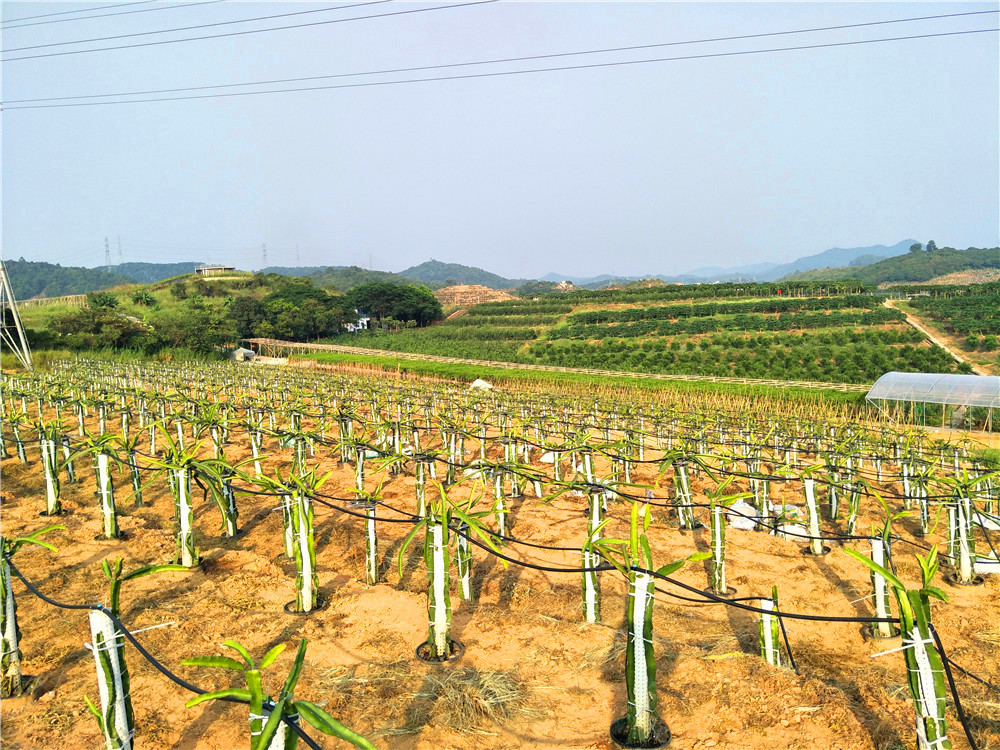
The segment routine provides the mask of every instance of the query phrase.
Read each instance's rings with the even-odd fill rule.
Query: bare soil
[[[170,622],[136,637],[170,669],[207,690],[230,686],[233,672],[182,667],[184,657],[223,653],[222,640],[235,637],[259,657],[277,642],[290,646],[269,671],[266,687],[276,693],[300,638],[310,644],[297,696],[323,704],[328,711],[384,748],[572,748],[609,750],[608,725],[625,712],[624,633],[625,588],[616,573],[602,573],[603,625],[581,623],[579,574],[546,573],[508,565],[474,548],[473,602],[461,601],[453,589],[453,635],[467,647],[461,661],[431,666],[414,660],[414,649],[427,635],[426,578],[420,543],[409,548],[400,577],[396,555],[409,523],[379,524],[383,583],[365,585],[362,519],[317,507],[316,538],[321,594],[330,606],[307,617],[284,614],[282,606],[294,598],[294,564],[283,556],[281,517],[273,497],[250,495],[240,497],[242,535],[233,540],[220,537],[220,514],[211,502],[199,503],[196,520],[204,564],[192,573],[166,573],[125,583],[122,594],[122,619],[132,630]],[[915,747],[914,723],[901,654],[872,655],[900,644],[866,640],[858,623],[787,622],[797,670],[768,667],[757,653],[757,615],[724,606],[694,604],[658,594],[654,618],[660,714],[674,733],[671,748],[894,750]],[[101,735],[82,698],[98,699],[92,655],[82,645],[89,637],[86,612],[59,610],[35,598],[15,581],[26,673],[32,676],[25,696],[2,701],[3,748],[99,748]],[[49,596],[72,603],[107,602],[100,560],[122,556],[128,569],[173,558],[172,502],[163,480],[146,489],[144,507],[121,500],[123,541],[94,541],[100,529],[93,473],[79,460],[80,483],[63,485],[66,531],[49,535],[59,552],[25,548],[15,556],[16,565]],[[868,574],[837,546],[824,558],[802,555],[799,543],[730,528],[727,550],[729,580],[741,596],[766,596],[777,583],[781,609],[818,615],[870,616]],[[131,647],[126,647],[139,748],[226,750],[250,746],[246,707],[220,703],[184,708],[190,695],[157,672]],[[934,605],[933,618],[952,659],[995,683],[1000,683],[1000,583],[994,575],[982,587],[946,587],[951,602]],[[587,536],[583,499],[563,496],[546,506],[531,496],[512,501],[510,534],[538,544],[577,548]],[[14,536],[44,526],[42,481],[36,455],[29,466],[9,458],[2,463],[3,535]],[[959,675],[959,690],[982,750],[1000,747],[1000,697]],[[682,532],[665,509],[658,509],[649,534],[658,565],[708,548],[707,531]],[[550,566],[578,567],[581,555],[510,545],[503,551],[518,559]],[[321,469],[335,472],[323,493],[351,497],[353,470],[318,450]],[[388,477],[383,491],[386,505],[414,511],[413,478]],[[896,546],[897,571],[904,580],[916,584],[918,571],[907,546]],[[700,589],[707,585],[707,563],[692,563],[676,577]],[[625,506],[610,504],[616,520],[606,534],[620,537],[626,530]],[[483,697],[488,679],[516,697],[508,702]],[[953,712],[949,711],[955,748],[969,747]],[[240,440],[225,448],[228,459],[243,458],[248,447]],[[912,540],[916,521],[907,517],[896,529]],[[778,489],[775,496],[802,506],[796,491]],[[654,466],[646,465],[637,480],[654,483]],[[127,477],[115,475],[120,498],[126,498]],[[324,748],[342,745],[313,731]],[[859,530],[877,519],[870,509]]]

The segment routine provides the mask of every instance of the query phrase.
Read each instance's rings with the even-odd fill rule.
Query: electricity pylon
[[[31,355],[24,329],[17,306],[5,265],[0,259],[0,340],[10,348],[27,371],[32,369]]]

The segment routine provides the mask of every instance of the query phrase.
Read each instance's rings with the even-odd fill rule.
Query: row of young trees
[[[944,324],[949,331],[958,334],[992,335],[994,344],[1000,332],[1000,297],[996,292],[949,297],[927,298],[915,298],[909,303],[923,314]]]
[[[620,340],[596,344],[581,344],[576,348],[536,344],[518,360],[569,367],[657,373],[856,383],[871,383],[887,371],[928,372],[947,372],[957,370],[953,359],[939,347],[886,347],[879,345],[836,346],[813,344],[804,344],[791,349],[783,349],[711,346],[687,349],[645,350],[638,344]]]
[[[738,315],[758,313],[776,313],[815,310],[838,310],[847,309],[870,310],[881,306],[881,301],[870,295],[845,295],[837,297],[817,297],[779,298],[738,302],[721,302],[693,304],[678,304],[662,306],[634,307],[622,309],[609,309],[589,310],[575,313],[568,318],[568,324],[587,324],[611,322],[627,322],[643,320],[672,320],[720,315]]]
[[[905,321],[905,315],[898,310],[881,307],[877,309],[864,311],[804,312],[791,312],[774,315],[766,315],[758,313],[741,313],[733,315],[681,318],[674,321],[642,320],[636,322],[606,323],[573,322],[572,318],[568,325],[551,329],[549,335],[553,338],[600,338],[606,335],[619,337],[672,336],[687,334],[695,335],[719,331],[740,331],[755,332],[850,326],[858,325],[869,326]]]

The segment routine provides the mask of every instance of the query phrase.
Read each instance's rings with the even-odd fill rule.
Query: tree
[[[915,243],[910,246],[909,251],[911,253],[919,253],[923,251],[923,246],[919,243]]]
[[[337,334],[347,319],[343,298],[331,295],[321,289],[313,287],[309,279],[289,280],[263,299],[264,313],[254,327],[256,334],[266,337],[289,338],[298,341],[306,341]]]
[[[926,252],[933,252],[937,250],[937,246],[934,240],[931,240],[926,243]]]
[[[414,320],[419,326],[424,326],[442,317],[443,313],[441,305],[431,292],[424,287],[378,282],[379,283],[364,284],[354,288],[345,297],[346,305],[379,320],[390,317],[400,321]]]
[[[235,297],[229,307],[229,318],[236,330],[237,336],[242,339],[254,336],[257,326],[263,321],[265,314],[265,306],[260,300],[247,296]]]
[[[103,308],[108,309],[118,307],[119,301],[115,295],[108,292],[93,292],[88,294],[86,298],[88,306],[93,309]]]
[[[170,294],[175,298],[179,300],[185,299],[188,296],[187,285],[186,281],[177,281],[170,285]]]
[[[140,321],[124,316],[107,307],[87,307],[57,317],[48,326],[58,337],[59,344],[72,349],[100,349],[104,348],[123,349],[140,349],[148,351],[156,347],[155,337],[151,336],[148,327]]]
[[[223,309],[202,304],[197,306],[175,311],[158,316],[153,322],[157,331],[171,348],[185,348],[200,354],[209,354],[224,344],[232,340],[235,332],[231,322]]]
[[[149,292],[145,290],[139,290],[132,294],[131,300],[135,304],[150,307],[154,307],[157,303],[155,297]]]

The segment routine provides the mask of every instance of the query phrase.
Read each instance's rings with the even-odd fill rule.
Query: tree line
[[[101,349],[127,350],[150,354],[171,348],[205,356],[245,338],[260,337],[309,342],[339,334],[346,325],[367,317],[371,326],[423,327],[443,317],[441,304],[425,287],[387,283],[363,284],[340,296],[313,286],[311,279],[258,274],[245,280],[227,282],[199,279],[180,279],[168,284],[166,298],[161,301],[150,287],[119,293],[105,291],[88,294],[88,305],[51,318],[44,329],[29,331],[34,348],[65,348],[79,351]]]

